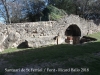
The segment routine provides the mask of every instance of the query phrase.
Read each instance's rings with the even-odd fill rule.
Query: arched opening
[[[71,44],[79,44],[81,34],[81,30],[80,29],[76,24],[73,24],[71,25],[66,29],[65,34],[66,37],[65,42]]]

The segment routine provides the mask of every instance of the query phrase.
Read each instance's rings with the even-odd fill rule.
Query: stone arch
[[[70,26],[66,29],[65,33],[65,36],[67,36],[65,40],[66,43],[73,44],[79,44],[80,39],[81,35],[81,30],[76,24],[73,24],[69,25]]]
[[[65,33],[66,36],[72,35],[73,36],[81,36],[81,31],[79,27],[75,24],[70,25],[66,30]]]

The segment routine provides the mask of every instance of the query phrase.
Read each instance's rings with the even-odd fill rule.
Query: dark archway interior
[[[65,40],[66,43],[73,44],[79,44],[80,41],[81,31],[80,29],[77,25],[73,24],[71,25],[66,29],[65,34],[67,36]]]
[[[26,39],[25,41],[19,44],[17,48],[20,49],[25,48],[32,48],[30,47],[29,47],[28,42]]]
[[[79,27],[77,25],[73,24],[71,25],[66,29],[65,34],[67,36],[81,36],[81,31]]]

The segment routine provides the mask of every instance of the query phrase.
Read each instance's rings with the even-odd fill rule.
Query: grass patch
[[[100,41],[100,32],[97,33],[91,34],[90,34],[87,36],[93,37],[99,40],[97,41]]]
[[[100,43],[98,42],[95,43],[91,43],[83,46],[79,45],[76,46],[72,45],[64,45],[66,44],[52,46],[40,48],[33,49],[29,49],[17,52],[12,53],[8,53],[5,58],[5,59],[9,61],[9,63],[15,64],[19,66],[20,66],[24,65],[23,66],[32,62],[35,60],[39,61],[36,63],[43,61],[41,60],[49,61],[53,61],[57,60],[55,61],[60,61],[62,62],[68,60],[69,58],[73,58],[79,56],[87,55],[88,54],[95,53],[100,51],[100,45],[99,47]]]

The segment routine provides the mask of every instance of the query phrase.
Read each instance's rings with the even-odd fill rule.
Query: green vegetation
[[[49,13],[50,19],[51,20],[57,20],[63,17],[66,13],[64,10],[60,9],[57,8],[51,5],[49,5],[48,7],[47,5],[47,10],[48,8],[50,15]]]
[[[43,13],[42,20],[46,21],[50,20],[54,21],[59,19],[63,17],[66,13],[64,10],[60,9],[57,8],[51,5],[47,6],[43,11]]]
[[[41,48],[29,49],[22,49],[24,50],[20,49],[19,51],[14,51],[14,49],[10,49],[7,51],[11,50],[10,51],[10,52],[5,54],[5,52],[3,52],[0,56],[0,58],[3,58],[6,62],[7,60],[9,65],[13,64],[11,65],[14,65],[12,67],[16,68],[21,67],[32,64],[39,63],[39,64],[44,62],[48,62],[55,63],[53,62],[64,63],[60,65],[62,65],[62,68],[89,68],[89,72],[83,72],[83,74],[81,75],[100,75],[99,68],[100,70],[100,40],[99,36],[100,32],[95,34],[93,34],[89,36],[97,37],[98,41],[97,42],[93,42],[81,45],[69,45],[65,44],[50,46]],[[52,65],[51,67],[53,67]],[[12,53],[11,51],[12,50]]]
[[[77,8],[76,3],[78,3],[74,0],[49,0],[49,4],[51,4],[59,9],[64,9],[62,10],[66,11],[67,14],[76,14],[77,9],[76,11]]]
[[[8,48],[10,49],[5,49],[4,51],[0,53],[1,54],[11,53],[21,51],[29,49],[30,48],[24,49],[25,48],[20,49],[14,48]]]
[[[98,39],[99,42],[100,40],[100,32],[99,32],[97,33],[96,33],[88,35],[88,36],[93,37]]]
[[[34,15],[31,14],[33,13],[28,13],[28,15],[27,16],[29,21],[47,21],[52,20],[50,21],[55,21],[61,18],[65,15],[66,15],[66,12],[64,10],[56,8],[55,6],[49,5],[44,9],[44,10]]]

